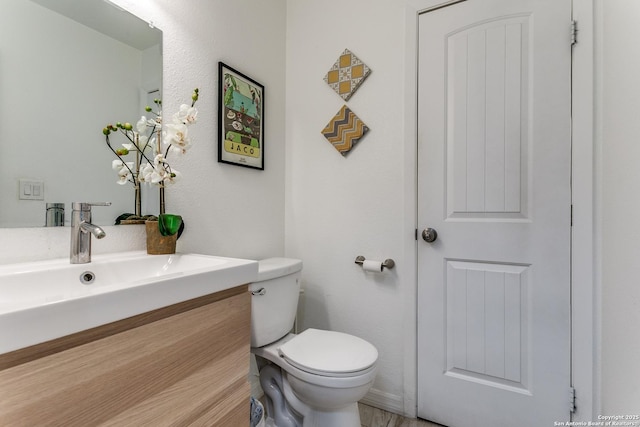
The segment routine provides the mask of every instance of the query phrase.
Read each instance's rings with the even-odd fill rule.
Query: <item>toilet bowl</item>
[[[300,284],[301,261],[283,258],[273,258],[259,262],[259,279],[249,286],[253,296],[251,325],[252,329],[251,350],[255,356],[260,373],[260,382],[266,396],[267,415],[273,419],[277,427],[361,427],[357,402],[366,395],[375,378],[378,353],[375,347],[363,339],[344,333],[315,329],[308,329],[299,334],[290,333],[295,319]]]

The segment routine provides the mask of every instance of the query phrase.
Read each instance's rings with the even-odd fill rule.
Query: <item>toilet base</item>
[[[356,427],[361,427],[361,424],[357,402],[342,409],[330,412],[324,412],[315,410],[311,411],[304,417],[302,427],[322,427],[333,426]]]
[[[331,427],[335,426],[346,427],[361,427],[359,411],[357,402],[349,404],[343,407],[329,410],[322,410],[311,407],[298,399],[291,388],[288,380],[279,367],[269,364],[260,369],[260,381],[265,393],[267,414],[268,420],[273,422],[276,427]]]

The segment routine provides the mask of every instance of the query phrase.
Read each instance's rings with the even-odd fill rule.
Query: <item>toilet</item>
[[[251,351],[255,356],[260,374],[260,382],[266,397],[267,415],[272,418],[277,427],[361,427],[357,403],[368,392],[375,378],[378,353],[375,347],[363,339],[344,333],[315,329],[308,329],[298,334],[291,333],[295,321],[299,296],[302,261],[288,258],[272,258],[259,261],[258,280],[249,286],[252,297],[251,330]]]

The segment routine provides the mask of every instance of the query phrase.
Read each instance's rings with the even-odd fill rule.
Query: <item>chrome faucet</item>
[[[91,206],[110,206],[110,202],[87,203],[77,202],[72,202],[71,230],[70,263],[74,264],[91,263],[91,234],[100,239],[107,235],[102,228],[91,223]]]

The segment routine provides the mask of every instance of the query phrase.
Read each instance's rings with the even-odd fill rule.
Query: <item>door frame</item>
[[[571,369],[572,385],[576,391],[576,412],[571,416],[574,421],[589,421],[595,419],[600,409],[600,380],[599,376],[601,307],[600,270],[600,250],[601,230],[599,210],[600,190],[598,183],[600,157],[598,153],[599,146],[596,142],[600,123],[595,106],[596,94],[600,89],[596,84],[595,56],[596,38],[594,30],[597,0],[573,0],[573,19],[578,22],[578,43],[573,47],[572,70],[572,205],[571,304],[572,308]],[[418,14],[434,8],[447,6],[464,0],[406,0],[405,80],[405,123],[404,188],[406,217],[404,221],[405,239],[404,243],[406,268],[412,288],[405,293],[404,339],[404,415],[414,417],[417,413],[417,293],[418,288],[417,265],[417,176],[417,56]]]

